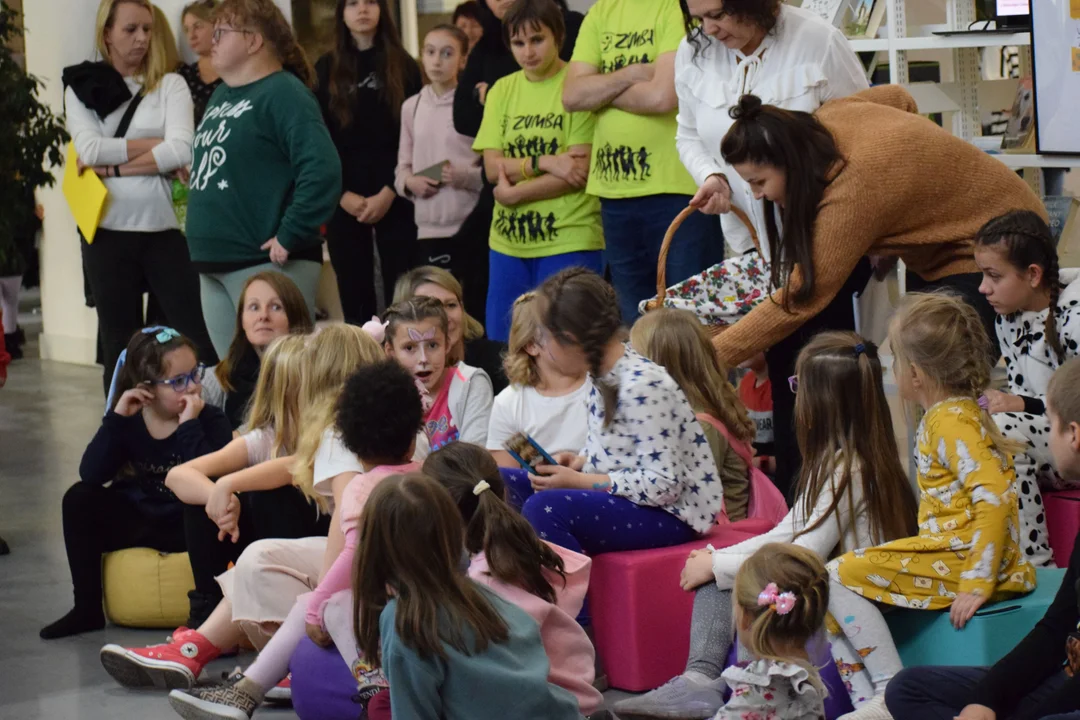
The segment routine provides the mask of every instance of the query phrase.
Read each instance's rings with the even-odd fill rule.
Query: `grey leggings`
[[[714,582],[709,582],[695,590],[691,629],[690,648],[686,671],[695,671],[713,679],[719,678],[723,672],[734,637],[733,628],[733,610],[730,590],[720,590]]]

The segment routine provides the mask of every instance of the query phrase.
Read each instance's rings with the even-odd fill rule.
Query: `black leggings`
[[[198,348],[199,361],[208,366],[216,364],[217,359],[203,320],[198,276],[191,263],[185,238],[178,230],[155,232],[126,232],[98,228],[93,245],[82,242],[82,257],[98,316],[101,359],[104,365],[103,386],[107,393],[117,359],[136,331],[144,326],[143,294],[148,288],[160,309],[160,319],[192,340]]]
[[[146,547],[166,553],[183,552],[185,548],[184,531],[180,507],[149,506],[138,503],[114,485],[108,488],[79,482],[69,488],[62,500],[62,518],[64,537],[73,585],[76,610],[94,613],[101,611],[103,594],[102,557],[105,553],[133,547]]]
[[[222,592],[215,578],[227,570],[229,563],[235,563],[244,549],[257,540],[272,538],[292,539],[328,535],[329,515],[317,513],[314,505],[295,487],[289,486],[273,490],[243,493],[241,497],[239,540],[235,545],[229,539],[218,541],[218,527],[206,514],[204,506],[185,504],[183,518],[184,531],[195,582],[195,590],[192,596],[192,615],[200,615],[195,605],[205,605],[212,609],[222,598]]]
[[[375,225],[362,224],[339,207],[327,227],[327,245],[334,270],[345,321],[358,326],[369,320],[377,311],[373,247],[376,242],[378,247],[385,302],[390,303],[397,278],[410,269],[417,234],[412,203],[397,196],[386,215]]]

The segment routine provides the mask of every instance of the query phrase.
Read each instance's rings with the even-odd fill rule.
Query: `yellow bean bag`
[[[104,555],[103,583],[106,615],[114,625],[139,628],[174,628],[184,623],[189,614],[188,592],[194,589],[194,580],[187,553],[164,553],[148,548],[129,548]]]

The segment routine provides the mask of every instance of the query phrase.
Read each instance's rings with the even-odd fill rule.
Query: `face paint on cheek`
[[[426,348],[426,341],[434,340],[436,332],[435,328],[429,328],[426,332],[422,333],[411,327],[406,329],[410,339],[418,343],[419,361],[419,365],[424,366],[429,364],[427,359]]]

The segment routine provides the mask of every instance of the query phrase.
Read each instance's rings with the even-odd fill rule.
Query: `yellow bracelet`
[[[527,169],[528,158],[523,158],[521,163],[520,172],[524,179],[528,179],[531,177],[528,172]]]

